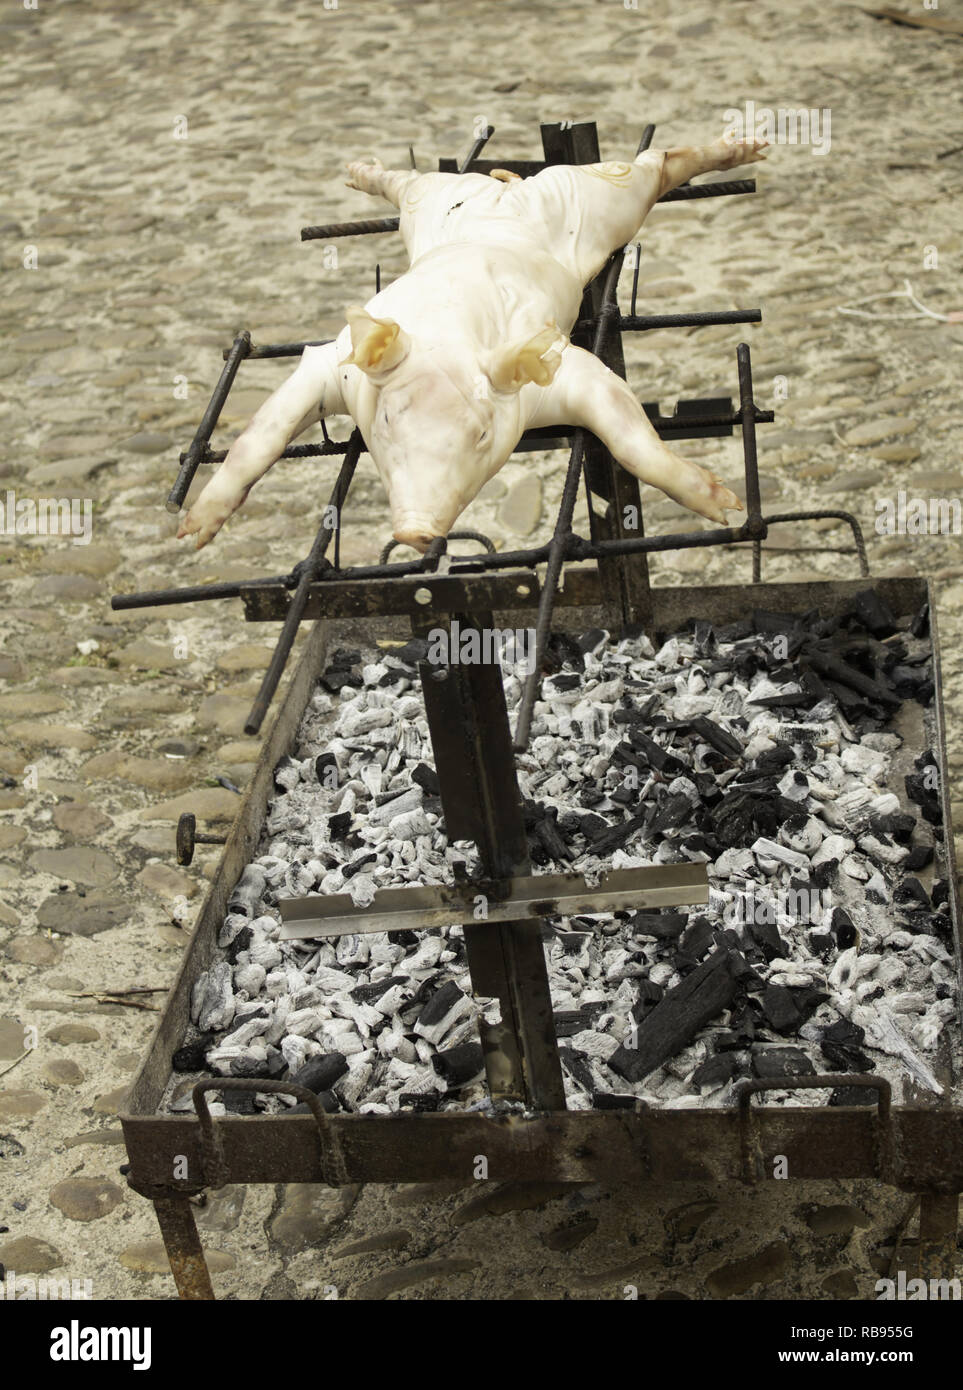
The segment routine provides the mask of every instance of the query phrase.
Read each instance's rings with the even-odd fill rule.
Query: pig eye
[[[479,438],[478,443],[481,444],[485,443],[489,437],[490,433],[489,429],[485,429],[482,433]]]

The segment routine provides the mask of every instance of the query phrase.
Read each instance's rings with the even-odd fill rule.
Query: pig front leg
[[[177,535],[178,540],[196,534],[198,550],[206,545],[245,500],[251,487],[275,463],[287,444],[311,425],[328,415],[345,412],[345,406],[339,383],[337,345],[333,342],[320,347],[306,347],[298,367],[289,379],[263,403],[243,432],[232,444],[225,459],[200,494],[181,523]]]
[[[408,185],[419,176],[416,170],[399,171],[385,169],[379,160],[369,161],[354,161],[347,166],[350,178],[346,186],[367,192],[373,196],[381,196],[400,209],[401,199]]]
[[[591,353],[570,345],[562,352],[562,363],[551,385],[544,389],[530,426],[572,424],[587,428],[603,442],[621,466],[640,480],[656,487],[693,512],[724,525],[727,510],[744,510],[742,503],[720,478],[692,462],[679,457],[666,448],[627,384]]]
[[[676,147],[666,151],[663,165],[660,196],[688,181],[696,175],[714,171],[722,171],[767,159],[763,152],[768,146],[768,141],[759,139],[738,140],[725,134],[716,141],[706,146],[696,147]]]

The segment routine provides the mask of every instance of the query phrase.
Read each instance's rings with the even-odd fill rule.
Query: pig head
[[[340,366],[357,368],[355,373],[342,372],[342,391],[387,492],[394,538],[423,551],[434,537],[445,536],[482,487],[508,460],[531,414],[531,390],[549,385],[559,368],[565,338],[552,323],[502,346],[488,344],[461,331],[426,334],[424,314],[408,331],[395,320],[377,317],[361,306],[350,306],[347,312],[351,350]]]

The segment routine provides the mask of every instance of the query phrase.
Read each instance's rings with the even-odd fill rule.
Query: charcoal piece
[[[825,963],[836,948],[836,939],[832,931],[814,930],[808,933],[808,941],[811,951]]]
[[[930,908],[930,898],[925,888],[919,879],[911,874],[905,876],[901,882],[894,890],[893,895],[894,903],[904,903],[926,909]]]
[[[552,861],[569,862],[570,856],[566,844],[558,830],[556,818],[557,813],[554,808],[550,808],[534,829],[535,842],[541,846]]]
[[[345,838],[351,826],[352,812],[344,812],[328,816],[328,833],[330,841],[335,842]]]
[[[576,930],[564,931],[560,930],[555,934],[565,954],[579,954],[587,943],[594,938],[595,933],[594,928],[590,931],[582,931]],[[573,918],[573,922],[577,920]]]
[[[949,882],[945,879],[940,879],[934,883],[931,896],[932,903],[936,906],[940,906],[949,902]]]
[[[875,1070],[874,1065],[868,1056],[858,1047],[830,1041],[825,1039],[819,1044],[823,1055],[835,1071],[860,1073]]]
[[[435,771],[427,763],[420,762],[411,772],[412,781],[421,786],[426,793],[436,797],[440,792],[439,780]]]
[[[566,692],[576,689],[581,685],[581,676],[577,673],[572,672],[568,673],[559,673],[551,676],[552,686],[556,691]]]
[[[716,625],[715,632],[717,643],[732,643],[746,639],[754,633],[753,621],[747,617],[722,626]]]
[[[695,619],[693,625],[693,641],[700,654],[711,655],[716,646],[713,628],[711,623],[703,619]]]
[[[664,988],[642,976],[637,982],[637,997],[630,1011],[635,1022],[640,1022],[661,1000],[665,994]]]
[[[645,820],[644,814],[629,818],[621,824],[609,828],[607,832],[596,839],[592,845],[592,853],[601,857],[607,857],[616,849],[624,846],[633,834],[643,827]]]
[[[318,783],[322,785],[336,784],[338,772],[337,760],[333,752],[329,751],[317,756],[314,760],[314,768]],[[328,770],[334,768],[333,778]]]
[[[376,861],[378,856],[376,851],[370,851],[353,860],[349,863],[342,866],[342,876],[346,881],[353,877],[367,865]]]
[[[614,1110],[618,1109],[635,1110],[644,1103],[632,1094],[621,1094],[614,1092],[603,1092],[595,1091],[592,1095],[592,1105],[595,1110]]]
[[[654,834],[663,833],[669,829],[678,828],[692,820],[694,813],[694,808],[688,797],[681,793],[666,796],[658,807],[649,827],[650,832]]]
[[[877,836],[884,835],[890,836],[899,843],[908,844],[916,825],[916,818],[911,815],[897,812],[887,814],[871,816],[868,823],[869,831]]]
[[[645,761],[641,765],[657,769],[668,779],[691,772],[689,766],[636,727],[631,727],[629,734],[630,745]],[[639,766],[639,761],[637,757],[632,760]],[[623,749],[626,745],[620,745]]]
[[[630,1082],[637,1082],[687,1046],[704,1026],[730,1004],[736,993],[737,985],[731,974],[729,956],[725,951],[718,950],[664,996],[637,1028],[637,1050],[620,1046],[608,1060],[609,1068]]]
[[[588,1059],[585,1054],[578,1050],[567,1045],[558,1047],[558,1054],[560,1062],[565,1071],[588,1093],[592,1094],[596,1087],[596,1083],[591,1070]]]
[[[560,834],[566,842],[571,842],[575,837],[584,833],[581,828],[582,817],[574,812],[566,812],[558,817],[557,827]],[[601,817],[594,817],[595,820],[600,821],[602,825],[607,826]]]
[[[638,802],[638,790],[630,788],[628,785],[622,785],[609,792],[610,800],[627,809],[629,806],[634,805]]]
[[[756,990],[762,988],[763,981],[753,968],[753,964],[750,960],[748,953],[744,955],[739,950],[729,950],[729,967],[733,980],[745,990]],[[757,963],[762,963],[761,952],[760,959]]]
[[[747,924],[747,930],[752,940],[759,948],[767,961],[779,958],[785,958],[788,950],[775,924],[771,922],[750,920]]]
[[[485,1067],[483,1050],[479,1042],[466,1042],[432,1055],[432,1064],[435,1071],[446,1083],[449,1091],[458,1089],[472,1081],[483,1073]]]
[[[649,724],[660,719],[658,714],[661,704],[659,694],[652,694],[643,703],[637,706],[630,702],[625,706],[614,711],[612,719],[615,724]]]
[[[905,870],[918,871],[931,865],[934,855],[933,845],[917,845],[912,847],[908,856],[903,865]]]
[[[703,853],[707,855],[710,861],[714,861],[722,852],[723,846],[711,835],[700,833],[683,837],[678,842],[683,849],[696,853]]]
[[[773,1031],[783,1034],[791,1034],[796,1032],[804,1021],[790,990],[784,986],[769,984],[762,994],[761,1002],[764,1015],[769,1026]]]
[[[587,782],[582,785],[578,792],[578,800],[580,804],[588,808],[594,807],[606,799],[606,790],[597,783]]]
[[[607,632],[600,628],[591,628],[577,639],[578,648],[585,654],[596,652],[604,645],[608,637]]]
[[[930,612],[929,603],[925,602],[912,620],[909,630],[913,637],[921,639],[929,635],[930,627]]]
[[[704,916],[698,916],[691,919],[679,940],[679,949],[681,953],[692,958],[697,961],[701,959],[713,941],[713,931],[708,918]]]
[[[341,1102],[336,1094],[331,1090],[325,1090],[318,1093],[318,1100],[324,1113],[338,1113],[342,1107]],[[300,1102],[283,1113],[292,1114],[311,1114],[311,1109],[307,1102]]]
[[[578,817],[581,834],[592,844],[611,829],[610,823],[601,816],[595,813],[589,812]]]
[[[834,683],[891,709],[899,707],[901,700],[879,680],[868,677],[845,661],[836,653],[810,647],[807,651],[807,659],[811,667],[828,681]]]
[[[265,1079],[277,1079],[286,1069],[282,1056],[280,1059],[281,1065],[279,1072],[276,1058],[270,1058],[263,1060],[247,1055],[231,1058],[229,1065],[229,1074],[234,1077]]]
[[[670,911],[637,911],[629,920],[630,930],[636,934],[656,937],[660,939],[674,939],[682,933],[688,921],[689,913]]]
[[[554,1019],[556,1038],[559,1039],[573,1036],[591,1026],[591,1022],[587,1022],[585,1016],[581,1010],[565,1010],[554,1013]]]
[[[419,1015],[416,1031],[424,1035],[425,1030],[434,1031],[447,1019],[454,1009],[459,1008],[466,996],[455,981],[448,980],[435,991]]]
[[[312,1057],[290,1078],[292,1082],[302,1086],[316,1093],[332,1089],[335,1084],[348,1070],[348,1064],[344,1055],[339,1052],[333,1052]]]
[[[802,1017],[804,1024],[812,1016],[821,1005],[829,999],[829,995],[824,991],[811,986],[805,987],[790,987],[794,1002]]]
[[[417,1113],[431,1113],[437,1111],[441,1102],[444,1097],[435,1091],[427,1093],[401,1093],[398,1098],[399,1108],[412,1110]]]
[[[891,636],[898,630],[895,616],[886,601],[874,589],[868,589],[855,595],[850,606],[850,612],[863,627],[876,638],[880,639]]]
[[[928,773],[925,769],[917,773],[912,773],[905,776],[904,783],[908,798],[920,807],[923,818],[931,825],[940,825],[942,821],[942,811],[937,790],[938,784],[938,775],[934,766],[933,772]]]
[[[357,1002],[370,1004],[376,1002],[388,989],[398,985],[409,984],[410,976],[400,975],[393,975],[371,983],[363,983],[353,987],[349,992],[351,998]],[[430,978],[422,983],[421,989],[429,988],[434,982]],[[404,1006],[409,1007],[417,1000],[417,995]]]
[[[389,665],[385,673],[377,682],[378,688],[387,688],[404,679],[410,679],[418,673],[414,667]]]
[[[827,1105],[848,1107],[861,1106],[873,1106],[877,1104],[879,1099],[879,1094],[875,1089],[868,1087],[844,1086],[832,1089]]]
[[[865,1041],[865,1030],[859,1025],[846,1018],[841,1017],[824,1028],[822,1035],[823,1039],[836,1043],[851,1046],[859,1046]]]
[[[425,638],[413,637],[402,647],[394,650],[392,654],[393,658],[401,661],[412,668],[417,668],[418,664],[427,660],[428,642]]]
[[[197,1072],[206,1070],[206,1053],[215,1043],[218,1037],[217,1032],[209,1032],[201,1035],[194,1041],[184,1044],[173,1053],[172,1060],[172,1069],[177,1072]]]
[[[802,1049],[794,1047],[761,1047],[753,1049],[751,1059],[752,1072],[759,1079],[776,1079],[815,1074],[815,1069],[810,1059]]]
[[[236,964],[237,959],[240,954],[248,949],[253,938],[253,934],[250,926],[244,926],[237,934],[226,949],[226,958],[232,965]]]
[[[396,931],[388,931],[386,934],[389,942],[407,947],[414,947],[418,945],[419,939],[418,933],[412,930],[400,930]]]
[[[783,741],[778,741],[773,748],[767,749],[756,758],[752,764],[753,769],[763,774],[777,774],[783,769],[794,764],[795,760],[795,755],[792,745]],[[798,813],[798,805],[793,802],[795,811]]]
[[[551,674],[561,670],[564,665],[569,665],[578,671],[584,671],[585,665],[584,653],[575,639],[568,634],[560,631],[552,631],[547,640],[541,668]]]
[[[360,673],[344,668],[331,667],[327,670],[321,678],[321,684],[329,693],[336,694],[344,687],[362,688],[363,684],[363,679]]]
[[[833,910],[831,918],[831,927],[839,950],[845,950],[854,945],[857,939],[857,930],[851,918],[844,908],[838,907]]]
[[[699,1090],[705,1086],[718,1086],[732,1079],[740,1070],[740,1063],[734,1051],[723,1051],[714,1053],[696,1068],[691,1077],[691,1085]]]

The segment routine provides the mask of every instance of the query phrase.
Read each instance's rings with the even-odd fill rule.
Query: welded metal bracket
[[[387,931],[424,930],[471,923],[475,925],[614,912],[620,910],[708,903],[708,881],[705,863],[685,863],[609,871],[601,876],[597,887],[591,887],[579,873],[522,875],[506,880],[461,880],[449,885],[387,889],[376,892],[372,905],[356,908],[349,894],[313,895],[279,901],[282,922],[280,940],[322,938]]]

